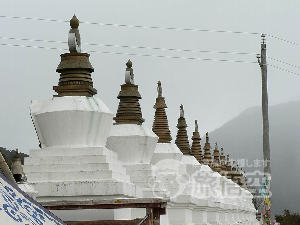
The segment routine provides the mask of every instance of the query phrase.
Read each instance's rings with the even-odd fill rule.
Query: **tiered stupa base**
[[[130,178],[126,173],[126,169],[122,166],[122,162],[117,159],[117,154],[103,147],[89,147],[87,148],[55,148],[30,151],[30,157],[25,159],[25,164],[24,169],[27,175],[29,182],[39,191],[37,200],[42,202],[56,200],[78,200],[86,198],[95,199],[103,199],[121,197],[141,197],[141,190],[130,182]]]

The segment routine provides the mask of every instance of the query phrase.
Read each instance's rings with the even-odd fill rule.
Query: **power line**
[[[16,19],[31,20],[43,21],[52,22],[68,22],[68,23],[70,22],[66,20],[50,19],[39,18],[27,17],[11,16],[0,15],[0,18],[12,19]]]
[[[293,72],[279,67],[269,64],[267,64],[267,65],[275,68],[286,72],[289,73],[294,74],[299,76],[300,74],[298,73]]]
[[[247,55],[258,55],[255,53],[237,52],[222,51],[218,51],[200,50],[185,49],[167,48],[143,46],[137,46],[121,45],[103,44],[96,44],[82,43],[85,45],[90,45],[106,47],[111,47],[124,48],[143,49],[155,50],[170,51],[183,52],[200,53],[204,53],[223,54],[230,54]]]
[[[16,44],[4,43],[0,43],[1,46],[19,47],[26,48],[42,49],[51,50],[58,50],[65,51],[67,50],[68,52],[68,49],[65,49],[53,47],[37,46],[26,45]]]
[[[127,55],[134,56],[153,57],[164,58],[177,59],[196,60],[202,61],[206,61],[225,62],[244,63],[249,64],[258,63],[256,62],[252,62],[246,61],[221,59],[222,60],[216,59],[206,59],[200,58],[186,57],[172,56],[152,55],[129,53],[111,52],[99,51],[95,51],[91,50],[93,51],[87,51],[90,53],[112,54],[117,55]],[[52,47],[37,46],[27,45],[14,44],[6,43],[0,43],[0,46],[7,46],[16,47],[29,48],[40,49],[53,50],[68,51],[68,49],[67,49]],[[281,68],[270,64],[267,64],[270,66],[277,69],[284,71],[288,73],[294,74],[299,76],[300,74]]]
[[[223,54],[228,54],[247,55],[258,55],[255,53],[238,52],[220,51],[198,50],[186,49],[166,48],[157,47],[137,46],[123,45],[105,44],[87,43],[83,43],[81,44],[86,45],[95,46],[108,47],[127,48],[140,49],[157,50],[168,51],[185,52],[200,53],[204,53]],[[55,41],[51,40],[35,39],[22,38],[6,37],[0,37],[0,39],[7,40],[27,41],[34,42],[54,43],[59,43],[59,44],[63,43],[64,44],[68,42],[64,41]]]
[[[121,24],[109,23],[93,22],[81,21],[80,23],[84,24],[93,25],[109,26],[120,27],[136,28],[153,29],[165,30],[186,31],[202,32],[219,33],[225,33],[238,34],[257,35],[261,35],[261,33],[257,32],[237,31],[220,30],[206,29],[185,28],[167,27],[152,26],[136,25]],[[33,20],[38,21],[54,22],[58,22],[69,23],[69,21],[67,20],[52,19],[40,18],[28,17],[12,16],[0,15],[0,18],[13,19]],[[264,33],[265,35],[273,38],[279,40],[295,45],[300,46],[298,43],[281,38],[271,34]]]
[[[0,39],[7,40],[25,41],[36,42],[52,43],[57,43],[61,44],[61,43],[65,44],[68,42],[64,41],[55,41],[51,40],[35,39],[21,38],[7,37],[0,37]]]
[[[275,39],[280,40],[284,42],[299,46],[300,46],[300,44],[299,44],[295,42],[291,41],[281,38],[278,37],[273,35],[268,34],[264,34]]]
[[[300,69],[300,67],[286,62],[280,60],[267,56],[267,58],[268,58],[275,61],[288,65],[296,68]]]
[[[180,59],[188,60],[207,61],[222,62],[241,63],[249,64],[258,63],[256,62],[247,61],[237,60],[219,59],[203,58],[175,56],[157,55],[149,54],[145,54],[127,53],[117,52],[101,51],[92,50],[86,52],[93,53],[109,54],[118,55],[126,55],[135,56],[152,57],[161,58]],[[28,45],[12,44],[8,43],[0,43],[1,46],[21,47],[26,48],[45,49],[49,50],[53,50],[68,51],[68,49],[64,49],[60,48],[52,47],[36,46]]]
[[[186,28],[166,27],[152,26],[136,25],[120,24],[110,23],[90,22],[81,21],[79,22],[83,24],[94,25],[108,26],[121,27],[135,28],[152,29],[166,30],[183,31],[206,32],[215,33],[223,33],[240,34],[255,35],[259,35],[262,34],[257,32],[237,31],[220,30],[206,29],[202,29]],[[27,17],[11,16],[0,15],[0,18],[13,19],[34,20],[38,21],[57,22],[65,22],[69,23],[69,21],[67,20],[50,19],[40,18]]]

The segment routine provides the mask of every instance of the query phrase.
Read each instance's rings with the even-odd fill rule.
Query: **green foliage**
[[[292,213],[292,215],[289,210],[285,209],[284,211],[284,215],[275,215],[275,218],[278,223],[280,223],[280,225],[299,225],[300,223],[300,214],[296,213]]]

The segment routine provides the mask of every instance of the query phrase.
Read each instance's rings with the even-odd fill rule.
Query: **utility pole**
[[[266,191],[263,193],[264,199],[264,211],[267,213],[263,217],[264,224],[271,224],[271,203],[269,194],[270,194],[271,171],[270,166],[270,153],[269,130],[268,107],[268,106],[267,75],[267,64],[266,45],[265,34],[262,34],[261,37],[262,38],[261,43],[261,61],[259,55],[257,56],[259,64],[261,68],[262,80],[262,107],[263,129],[263,152],[264,164],[263,162],[264,170],[264,180],[263,189]]]

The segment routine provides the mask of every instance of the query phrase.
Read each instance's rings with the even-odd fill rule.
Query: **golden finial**
[[[126,64],[127,68],[132,68],[132,61],[131,63],[130,58]]]
[[[73,28],[74,29],[75,27],[75,29],[79,27],[79,21],[76,16],[75,13],[74,15],[70,21],[70,25],[72,29]]]
[[[209,134],[210,133],[206,132],[206,143],[209,143]]]
[[[198,132],[198,122],[199,121],[195,120],[195,132]]]

